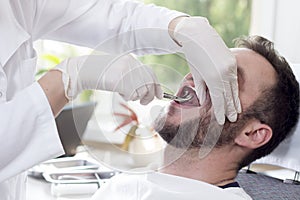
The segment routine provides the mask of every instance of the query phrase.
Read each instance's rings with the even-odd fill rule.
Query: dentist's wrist
[[[54,116],[57,116],[63,108],[68,102],[69,100],[66,98],[65,93],[64,86],[62,80],[62,74],[60,71],[56,70],[51,70],[48,72],[42,77],[38,80],[38,82],[46,95]]]

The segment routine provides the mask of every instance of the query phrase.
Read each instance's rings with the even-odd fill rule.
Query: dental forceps
[[[168,100],[173,100],[179,103],[183,103],[189,101],[189,100],[193,98],[191,97],[193,96],[189,95],[186,97],[180,97],[164,92],[163,94],[163,98],[170,99]]]

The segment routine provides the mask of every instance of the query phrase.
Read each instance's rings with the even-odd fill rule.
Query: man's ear
[[[251,149],[255,149],[260,147],[267,143],[271,138],[273,133],[271,127],[265,124],[263,124],[257,120],[254,120],[250,122],[243,128],[241,133],[235,138],[235,142],[237,145]]]

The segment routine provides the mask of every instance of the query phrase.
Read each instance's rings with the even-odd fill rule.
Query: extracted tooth
[[[183,95],[180,96],[180,98],[185,99],[187,101],[191,99],[192,99],[193,95],[192,97],[192,94],[191,94],[189,89],[185,87],[184,89],[183,87]]]
[[[184,88],[183,91],[183,95],[180,97],[185,98],[190,94],[187,88]]]

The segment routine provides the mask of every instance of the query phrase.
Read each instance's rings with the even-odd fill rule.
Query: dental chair
[[[277,174],[279,174],[285,170],[290,173],[284,173],[280,175],[280,178],[275,176],[271,177],[271,173],[255,172],[255,170],[251,170],[251,166],[246,169],[241,170],[238,175],[237,180],[242,188],[255,200],[300,200],[300,133],[300,123],[299,121],[292,135],[284,141],[269,155],[255,162],[254,164],[265,164],[273,166],[278,166],[283,169],[277,170]],[[292,69],[296,76],[298,81],[300,80],[300,64],[292,65]]]
[[[257,173],[251,171],[247,171],[241,170],[238,175],[237,180],[242,188],[255,200],[300,200],[300,185],[297,181],[286,183],[282,180],[268,176],[263,174]]]

